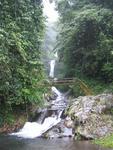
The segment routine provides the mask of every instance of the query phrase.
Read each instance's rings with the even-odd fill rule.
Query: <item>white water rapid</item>
[[[34,138],[39,137],[44,133],[50,129],[54,126],[58,124],[61,120],[61,118],[60,117],[65,106],[65,104],[66,103],[62,102],[63,97],[61,93],[55,88],[57,87],[53,87],[51,88],[52,92],[53,92],[58,95],[57,96],[57,97],[52,103],[51,109],[55,110],[58,109],[59,109],[58,112],[58,114],[56,115],[53,114],[52,116],[45,118],[44,122],[41,124],[37,122],[26,122],[24,126],[20,131],[16,133],[12,133],[11,135],[14,135],[19,137],[28,138]],[[55,64],[55,60],[51,60],[50,71],[50,76],[53,77],[54,77],[54,70]]]
[[[57,93],[57,97],[52,103],[51,109],[55,110],[59,109],[57,115],[55,115],[53,114],[52,116],[45,118],[44,122],[41,124],[40,124],[37,122],[26,122],[24,126],[20,131],[16,133],[12,133],[11,135],[14,135],[19,137],[28,138],[34,138],[39,137],[44,133],[50,129],[54,126],[58,124],[61,120],[61,118],[60,117],[65,106],[65,103],[62,101],[63,97],[61,93],[55,88],[57,87],[52,87],[51,90],[52,88],[52,93],[53,91],[56,95]],[[50,77],[54,78],[54,72],[55,64],[55,60],[51,60],[50,67],[50,74],[49,72]]]
[[[60,115],[61,117],[62,111],[62,109],[60,109],[58,111],[58,113],[59,114],[55,115],[54,114],[49,117],[45,118],[44,122],[41,124],[37,122],[26,122],[24,126],[20,131],[16,133],[12,133],[11,135],[12,135],[24,138],[32,138],[30,139],[34,138],[39,137],[44,133],[50,129],[54,126],[58,124],[61,120]],[[58,101],[61,102],[62,100],[62,94],[54,87],[52,87],[52,91],[58,95],[56,99],[57,100],[54,100],[53,104],[52,109],[57,108],[58,110],[58,107],[59,106],[59,109],[60,107],[60,105],[58,103]],[[58,105],[57,107],[57,103]],[[61,105],[62,107],[62,104]]]
[[[26,122],[24,126],[20,131],[16,133],[12,133],[11,135],[13,135],[24,138],[30,138],[30,139],[34,138],[39,137],[44,133],[57,124],[61,121],[61,120],[60,116],[58,119],[55,115],[54,117],[49,117],[45,119],[43,124],[40,124],[36,122]]]

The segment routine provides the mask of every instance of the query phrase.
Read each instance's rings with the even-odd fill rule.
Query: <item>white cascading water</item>
[[[54,78],[54,72],[55,64],[55,60],[51,60],[50,63],[50,71],[49,76],[52,78]]]
[[[58,95],[60,98],[61,94],[59,91],[60,90],[55,89],[57,88],[53,86],[52,89],[52,91]]]
[[[52,117],[48,117],[45,119],[43,124],[40,124],[36,122],[26,122],[24,126],[20,131],[16,133],[12,133],[11,135],[13,135],[24,138],[30,138],[30,139],[34,138],[39,137],[44,133],[57,124],[61,121],[61,118],[56,116]]]
[[[62,110],[62,108],[59,112],[59,114],[57,115],[45,118],[44,122],[42,123],[44,124],[40,124],[36,122],[26,122],[24,126],[20,131],[16,133],[12,133],[11,135],[14,135],[19,137],[28,138],[34,138],[39,137],[44,133],[60,122],[61,120],[60,115],[61,117]],[[62,100],[62,98],[63,98],[61,93],[55,88],[57,87],[52,87],[52,91],[57,94],[57,96],[56,100],[52,103],[56,106],[54,107],[58,107],[56,105],[58,104],[59,106],[58,102]],[[51,74],[53,78],[54,76],[54,71],[55,63],[52,63],[56,61],[55,60],[51,60],[52,64],[51,62],[50,69],[50,73],[53,73]]]
[[[19,137],[28,138],[34,138],[39,137],[44,133],[50,129],[54,126],[58,124],[61,120],[60,115],[61,117],[62,110],[60,110],[58,115],[53,116],[45,118],[44,122],[42,123],[44,124],[40,124],[36,122],[26,122],[24,126],[20,131],[16,133],[12,133],[11,135],[14,135]],[[57,94],[57,97],[55,101],[54,100],[54,105],[58,103],[57,102],[62,100],[62,94],[54,87],[52,87],[52,91]],[[51,72],[51,66],[53,70],[54,70],[54,65],[55,64],[51,63],[52,65],[50,66],[50,70]],[[54,72],[53,73],[53,78],[54,76]]]
[[[20,131],[16,133],[12,133],[11,135],[14,135],[19,137],[28,138],[34,138],[39,137],[44,133],[60,122],[61,120],[60,115],[61,117],[62,110],[60,110],[58,115],[53,116],[45,118],[44,122],[42,123],[44,124],[40,124],[36,122],[26,122],[24,126]],[[55,101],[54,100],[54,105],[58,103],[58,101],[61,101],[62,99],[62,94],[54,87],[52,87],[52,91],[57,94],[57,97]],[[54,65],[55,64],[51,63],[52,65],[50,67],[50,72],[52,67],[53,71],[54,69]],[[53,73],[53,78],[54,76],[54,71]]]

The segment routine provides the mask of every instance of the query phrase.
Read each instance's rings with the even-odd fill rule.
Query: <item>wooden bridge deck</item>
[[[65,85],[74,84],[76,80],[75,78],[62,78],[64,79],[51,80],[50,78],[50,82],[55,85]]]
[[[86,95],[93,95],[93,92],[92,91],[84,82],[77,78],[64,78],[62,79],[51,79],[47,80],[49,79],[44,80],[40,83],[38,83],[38,86],[43,86],[48,87],[60,85],[65,85],[63,86],[68,85],[79,85],[81,89],[85,94]]]

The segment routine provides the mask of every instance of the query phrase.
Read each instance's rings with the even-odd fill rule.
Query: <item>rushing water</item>
[[[49,76],[53,78],[54,78],[54,72],[55,64],[55,60],[51,60],[50,63],[50,72]]]
[[[16,133],[14,133],[10,134],[12,135],[24,138],[29,138],[31,139],[42,136],[42,134],[49,130],[50,129],[54,126],[58,124],[61,120],[60,115],[61,117],[62,112],[66,105],[65,104],[62,100],[63,100],[63,97],[59,91],[54,87],[52,87],[52,91],[56,93],[58,95],[56,99],[56,100],[53,101],[52,106],[48,109],[52,109],[53,111],[53,109],[58,111],[57,115],[54,115],[54,112],[52,116],[52,113],[51,116],[48,117],[48,116],[45,118],[43,123],[41,124],[42,123],[38,123],[38,119],[36,122],[26,122],[24,126],[20,131]]]
[[[32,139],[37,137],[41,137],[43,134],[44,133],[59,123],[60,123],[61,119],[61,116],[62,112],[66,106],[66,103],[64,102],[64,98],[60,92],[54,87],[52,87],[52,91],[56,94],[57,94],[57,97],[54,101],[53,99],[52,106],[48,109],[51,109],[57,111],[57,113],[55,116],[54,114],[48,117],[48,116],[45,118],[43,123],[38,123],[38,119],[36,122],[26,122],[24,126],[20,131],[16,133],[14,133],[10,134],[18,137],[27,138],[28,138]],[[50,65],[50,77],[54,77],[54,76],[55,60],[51,60]]]
[[[24,138],[28,138],[32,139],[37,137],[41,137],[43,134],[44,133],[56,125],[61,122],[61,115],[63,111],[66,106],[66,104],[64,100],[64,98],[60,92],[54,87],[52,87],[52,91],[56,94],[57,94],[57,97],[54,101],[53,99],[52,105],[49,109],[57,111],[57,114],[54,115],[54,111],[52,115],[51,113],[51,116],[48,117],[48,116],[45,118],[43,123],[42,124],[37,122],[38,121],[34,122],[26,122],[24,126],[20,131],[16,133],[12,133],[11,135],[12,135]],[[55,60],[51,60],[50,71],[50,76],[53,77],[54,77],[54,70],[55,64]]]

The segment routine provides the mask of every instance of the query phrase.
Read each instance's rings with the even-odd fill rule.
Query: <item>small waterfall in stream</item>
[[[52,87],[52,91],[56,94],[57,94],[57,96],[56,100],[53,101],[52,105],[49,109],[53,110],[54,108],[54,110],[58,109],[57,115],[54,115],[54,113],[49,117],[45,118],[43,123],[41,124],[37,122],[26,122],[24,126],[20,131],[16,133],[12,133],[11,135],[15,135],[19,137],[28,138],[34,138],[39,137],[44,133],[54,126],[58,124],[61,120],[60,116],[61,116],[63,109],[60,109],[61,106],[60,106],[60,103],[62,103],[62,97],[63,98],[61,93],[54,87]],[[54,76],[54,69],[55,63],[52,63],[56,61],[55,60],[51,60],[50,70],[50,74],[51,74],[53,78]],[[59,100],[59,104],[58,102]],[[63,104],[61,104],[62,106]]]

